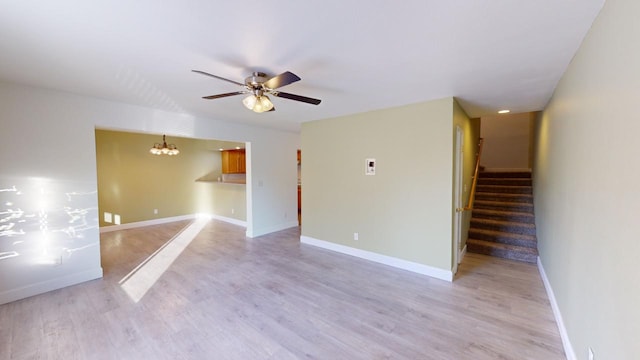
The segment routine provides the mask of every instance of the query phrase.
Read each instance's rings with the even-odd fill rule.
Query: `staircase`
[[[467,251],[520,261],[535,263],[538,257],[532,193],[531,172],[480,172],[479,174],[467,244]]]

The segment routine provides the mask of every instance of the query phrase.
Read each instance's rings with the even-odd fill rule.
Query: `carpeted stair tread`
[[[520,261],[535,263],[537,260],[538,253],[536,249],[532,248],[516,246],[474,239],[467,239],[467,247],[470,252],[483,254]]]
[[[502,172],[483,171],[479,173],[479,179],[482,178],[495,178],[493,177],[502,178],[531,178],[531,172],[525,171]]]
[[[537,248],[537,238],[533,235],[521,234],[483,229],[470,229],[468,235],[470,239],[482,240],[525,247]]]
[[[535,219],[533,213],[529,212],[525,212],[505,211],[489,209],[482,209],[474,208],[472,214],[472,218],[497,220],[514,222],[523,223],[528,223],[533,224]]]
[[[512,186],[532,186],[532,180],[529,178],[478,178],[478,185],[491,185]]]
[[[471,228],[476,228],[500,231],[506,232],[510,232],[520,234],[535,235],[535,224],[529,223],[516,222],[497,220],[472,218],[470,222],[471,224]]]
[[[505,201],[483,200],[476,200],[474,203],[474,209],[479,209],[496,210],[507,211],[524,212],[533,213],[533,204],[529,202],[517,202]]]
[[[533,198],[532,194],[513,194],[503,193],[485,192],[481,192],[477,191],[475,197],[476,201],[480,200],[495,201],[518,202],[522,203],[526,203],[533,204]]]
[[[514,186],[492,185],[477,185],[476,190],[478,192],[502,193],[517,194],[532,194],[532,186]]]
[[[532,262],[537,262],[537,244],[532,189],[531,172],[480,172],[475,194],[475,201],[468,232],[467,251],[521,261]]]

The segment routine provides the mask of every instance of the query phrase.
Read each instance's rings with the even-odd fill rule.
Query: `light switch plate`
[[[376,159],[374,158],[367,158],[366,161],[366,165],[365,174],[368,175],[375,175],[376,161]]]

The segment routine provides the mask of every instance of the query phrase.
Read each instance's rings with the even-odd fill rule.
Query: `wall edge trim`
[[[222,221],[236,225],[246,228],[247,226],[247,222],[245,221],[227,217],[222,216],[218,215],[198,214],[198,217],[202,216],[206,217],[210,217],[210,218]]]
[[[452,271],[448,271],[426,265],[368,251],[350,247],[306,236],[300,236],[301,243],[314,246],[352,256],[393,267],[424,275],[446,281],[453,282],[453,275]]]
[[[52,291],[103,277],[103,269],[101,267],[91,269],[36,283],[22,287],[5,291],[0,294],[0,305]]]
[[[282,223],[267,227],[258,229],[257,230],[254,226],[254,230],[252,231],[247,230],[246,235],[247,237],[252,238],[257,237],[275,232],[299,226],[297,219],[289,222]]]
[[[173,222],[178,221],[195,219],[196,215],[190,214],[192,215],[186,215],[171,217],[155,219],[129,223],[117,225],[112,225],[108,226],[100,227],[100,233],[103,233],[128,229],[135,228],[150,226]]]
[[[246,221],[239,220],[213,214],[204,214],[200,213],[198,214],[194,214],[171,217],[149,220],[118,225],[105,226],[100,228],[100,233],[103,233],[128,229],[150,226],[185,220],[190,220],[203,217],[222,221],[247,228]]]
[[[461,263],[466,255],[467,251],[467,246],[466,243],[462,250],[460,250],[458,260],[459,263]]]
[[[542,279],[556,322],[561,338],[567,360],[577,360],[577,358],[570,340],[558,305],[552,288],[541,261],[540,257],[537,257],[537,263],[538,269]]]

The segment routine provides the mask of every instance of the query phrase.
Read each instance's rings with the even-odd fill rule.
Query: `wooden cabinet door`
[[[238,172],[238,168],[237,153],[233,150],[226,150],[221,152],[222,162],[222,173],[227,174],[232,174]]]
[[[221,152],[222,162],[222,173],[228,174],[246,173],[245,156],[245,150],[241,149],[242,150],[226,150]]]
[[[246,154],[244,149],[242,150],[238,150],[238,172],[241,173],[246,173]]]

